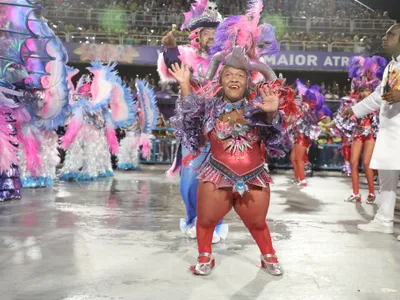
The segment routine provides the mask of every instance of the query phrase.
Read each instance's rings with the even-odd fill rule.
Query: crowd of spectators
[[[138,11],[143,11],[148,12],[156,10],[162,10],[166,12],[176,12],[180,13],[184,10],[188,9],[190,1],[184,0],[122,0],[118,1],[112,0],[90,0],[92,1],[84,0],[59,0],[55,1],[51,0],[42,0],[43,5],[49,7],[56,7],[62,10],[77,10],[108,9],[119,9],[133,12]]]
[[[62,39],[63,34],[70,34],[70,42],[84,42],[87,40],[91,43],[99,43],[116,44],[121,43],[128,45],[148,45],[155,46],[160,45],[162,36],[166,35],[171,28],[149,27],[136,27],[131,25],[126,28],[116,29],[104,29],[104,27],[89,25],[86,29],[84,25],[74,25],[67,23],[63,26],[58,25],[55,30]],[[276,36],[281,45],[281,50],[302,51],[327,51],[328,44],[332,44],[332,51],[351,52],[360,52],[369,51],[371,47],[371,41],[382,39],[382,34],[372,34],[368,35],[354,34],[336,33],[312,32],[308,33],[304,32],[287,32]],[[176,35],[179,44],[186,44],[188,40],[188,32],[184,31],[177,31]],[[120,38],[123,38],[122,43]],[[308,43],[311,41],[315,43]]]
[[[388,18],[388,12],[384,12],[380,10],[371,11],[355,1],[349,0],[264,0],[264,11],[270,14],[276,14],[293,17],[301,17],[324,18],[328,17],[342,19],[381,19]]]
[[[380,10],[371,11],[355,1],[349,0],[264,0],[264,12],[270,14],[275,14],[293,17],[315,17],[323,18],[330,17],[342,19],[355,19],[383,19],[388,18],[388,13]],[[122,0],[118,1],[114,0],[94,0],[90,1],[78,0],[42,0],[43,5],[51,7],[58,7],[62,10],[73,9],[75,10],[84,9],[88,10],[93,9],[103,9],[118,8],[124,10],[133,12],[140,11],[145,11],[147,12],[161,10],[168,13],[180,13],[188,9],[190,4],[191,0]],[[213,0],[218,4],[222,14],[227,15],[242,13],[246,7],[246,0]]]
[[[96,1],[72,0],[42,0],[49,13],[48,18],[55,23],[50,26],[63,38],[69,37],[70,42],[89,42],[117,44],[119,43],[140,45],[159,45],[161,37],[170,30],[172,24],[181,24],[183,20],[182,12],[187,10],[192,0],[100,0]],[[370,39],[381,38],[381,34],[373,34],[369,36],[354,34],[345,34],[346,30],[334,33],[326,23],[334,22],[337,29],[341,26],[350,30],[349,19],[368,19],[377,18],[381,20],[383,30],[388,27],[388,16],[387,12],[369,10],[351,0],[264,0],[264,16],[278,15],[291,17],[293,23],[288,28],[277,25],[283,32],[276,31],[278,40],[289,41],[283,50],[294,50],[302,45],[297,45],[292,41],[320,41],[328,43],[343,43],[342,48],[348,47],[347,51],[357,51],[349,44]],[[223,15],[243,13],[246,7],[246,0],[215,0],[218,4]],[[305,22],[301,23],[301,18],[311,18],[312,28],[309,33],[305,33],[306,27]],[[187,32],[178,32],[182,42],[186,42]],[[315,44],[306,46],[312,48],[303,50],[317,50]],[[96,11],[99,9],[106,9],[103,11]]]

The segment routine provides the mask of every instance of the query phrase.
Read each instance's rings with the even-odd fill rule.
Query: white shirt
[[[358,118],[365,116],[374,111],[380,110],[380,125],[375,147],[371,161],[370,167],[373,169],[382,170],[400,170],[400,103],[390,105],[381,98],[384,93],[384,89],[388,81],[391,88],[391,90],[400,90],[400,55],[396,59],[394,58],[388,65],[385,70],[382,83],[378,87],[371,95],[353,107],[353,111]]]

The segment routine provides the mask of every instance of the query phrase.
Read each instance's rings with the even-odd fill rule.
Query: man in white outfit
[[[378,232],[391,234],[394,232],[393,225],[397,186],[399,180],[400,170],[400,157],[399,153],[400,149],[400,24],[394,24],[387,32],[383,39],[383,47],[388,54],[392,55],[393,59],[386,68],[381,85],[367,98],[348,110],[346,114],[354,113],[356,117],[360,118],[372,112],[380,109],[380,126],[371,162],[370,167],[379,171],[380,185],[381,189],[379,198],[380,202],[380,207],[373,221],[367,224],[361,224],[356,227],[361,230],[371,232]],[[398,238],[400,242],[400,235]]]

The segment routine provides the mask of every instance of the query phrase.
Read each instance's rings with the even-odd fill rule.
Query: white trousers
[[[380,206],[375,218],[376,219],[388,225],[392,225],[394,218],[394,213],[396,202],[396,195],[398,182],[399,180],[400,170],[378,170],[379,174],[380,186],[380,193],[379,198]]]

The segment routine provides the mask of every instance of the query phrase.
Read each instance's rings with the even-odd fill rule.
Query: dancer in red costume
[[[196,132],[184,131],[183,128],[191,128],[196,131],[194,124],[197,118],[204,118],[203,132],[211,145],[211,158],[202,168],[199,177],[200,181],[198,189],[197,211],[198,215],[197,226],[197,235],[199,254],[198,263],[190,269],[197,275],[209,275],[216,262],[212,254],[212,238],[215,227],[218,223],[233,207],[249,230],[260,249],[262,265],[271,275],[279,275],[283,273],[276,257],[266,219],[269,206],[270,191],[269,186],[271,179],[265,164],[266,151],[265,145],[278,136],[284,131],[278,110],[279,99],[278,90],[274,91],[268,84],[259,90],[260,96],[254,99],[251,105],[244,93],[248,90],[248,66],[236,62],[226,64],[221,74],[221,83],[224,96],[220,98],[201,99],[198,95],[190,92],[190,72],[187,66],[180,68],[178,64],[174,65],[171,72],[180,84],[183,96],[180,113],[174,121],[177,129],[177,134],[188,147],[198,151],[201,129]],[[238,48],[236,54],[243,55],[243,50]],[[193,136],[198,137],[197,141],[193,140]]]
[[[362,163],[367,180],[369,193],[367,199],[367,204],[372,204],[375,200],[374,175],[374,171],[369,167],[374,148],[379,126],[379,117],[377,112],[372,113],[363,118],[358,119],[352,118],[343,118],[341,115],[347,107],[341,107],[335,120],[338,128],[346,135],[350,137],[352,141],[351,148],[351,156],[350,161],[353,192],[349,197],[344,200],[347,202],[361,202],[361,195],[359,189],[359,164],[362,153]],[[352,102],[349,107],[354,105],[369,96],[376,88],[380,83],[380,79],[387,61],[380,57],[367,58],[359,57],[353,57],[350,62],[350,68],[349,77],[353,78],[352,85],[352,93],[350,96]]]
[[[297,88],[302,99],[300,106],[301,108],[301,114],[296,118],[289,121],[290,125],[290,131],[293,137],[294,146],[291,152],[290,157],[294,171],[294,175],[295,177],[293,183],[299,186],[303,187],[307,186],[307,182],[305,178],[305,158],[307,155],[307,149],[312,145],[312,141],[318,137],[320,130],[317,125],[318,119],[318,111],[323,108],[324,99],[323,95],[319,93],[319,89],[316,85],[308,89],[308,88],[298,80],[297,83]]]
[[[294,91],[282,87],[283,81],[277,79],[273,71],[259,59],[263,49],[257,48],[261,42],[274,36],[273,28],[265,24],[258,26],[262,5],[261,1],[250,1],[246,15],[227,18],[217,29],[212,59],[206,77],[211,80],[207,90],[193,93],[190,84],[191,72],[187,65],[173,64],[170,72],[180,84],[182,98],[178,101],[177,113],[172,122],[176,130],[175,134],[192,154],[197,154],[206,139],[210,144],[210,158],[200,168],[197,198],[197,236],[199,255],[197,262],[191,269],[195,275],[209,275],[216,264],[212,253],[212,240],[214,229],[219,222],[233,207],[247,227],[260,249],[262,266],[272,275],[279,275],[283,273],[274,250],[266,218],[269,206],[271,177],[265,163],[267,153],[271,156],[284,156],[289,139],[283,120],[298,112],[294,99]],[[262,74],[265,81],[255,87],[251,82],[257,74]]]

